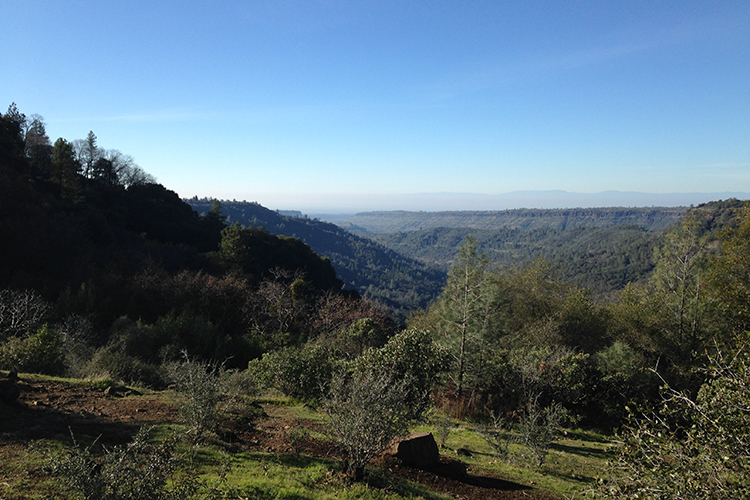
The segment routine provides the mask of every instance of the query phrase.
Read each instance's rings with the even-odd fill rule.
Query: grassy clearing
[[[450,498],[430,491],[425,487],[398,480],[381,471],[374,471],[364,483],[353,483],[338,473],[339,464],[334,461],[290,454],[280,455],[248,451],[228,456],[229,470],[223,488],[227,490],[228,498],[278,499],[308,499],[312,500],[345,499],[385,500],[410,499],[440,500]],[[204,472],[214,471],[223,457],[214,457],[209,468]],[[216,477],[207,475],[210,481]]]
[[[470,475],[493,475],[505,480],[528,485],[569,497],[578,497],[593,487],[597,477],[606,467],[607,461],[613,457],[616,448],[607,437],[590,431],[576,430],[567,430],[553,444],[542,468],[537,468],[528,449],[516,443],[510,445],[508,457],[497,457],[492,449],[472,424],[460,423],[450,433],[441,454],[460,460],[466,464]],[[434,424],[423,424],[415,430],[433,432],[436,436],[439,428]],[[466,456],[463,450],[467,450],[472,456]]]
[[[211,486],[224,474],[221,488],[225,499],[371,499],[383,500],[412,499],[437,500],[451,498],[395,476],[388,471],[369,467],[366,482],[353,483],[341,473],[341,462],[328,458],[318,458],[301,454],[264,452],[258,448],[240,449],[229,447],[217,437],[190,453],[189,443],[180,444],[179,452],[191,457],[189,474],[196,473]],[[570,431],[553,443],[544,466],[537,468],[527,449],[517,444],[511,444],[508,457],[499,458],[472,424],[461,422],[450,431],[442,455],[466,463],[469,474],[476,476],[490,476],[554,493],[564,498],[579,498],[593,486],[593,482],[615,449],[606,436],[584,431]],[[50,453],[62,453],[71,446],[71,437],[61,435],[28,443],[0,441],[0,500],[76,498],[70,491],[66,491],[57,479],[49,476],[43,470]],[[317,428],[325,421],[325,415],[314,408],[285,398],[246,399],[246,403],[256,406],[260,403],[269,419],[280,419],[286,438],[302,427]],[[152,441],[163,441],[182,429],[179,424],[172,422],[153,426],[150,435]],[[170,391],[147,391],[145,398],[171,402],[175,395]],[[439,420],[436,415],[433,420],[414,429],[439,434]],[[46,380],[79,384],[92,382],[23,375],[24,379],[37,381]],[[97,435],[75,435],[76,440],[85,446],[96,440]],[[12,418],[12,408],[0,405],[1,418]],[[305,435],[317,439],[326,439],[322,433],[305,429]],[[470,456],[457,453],[461,449],[470,451]],[[98,384],[107,387],[108,380]]]

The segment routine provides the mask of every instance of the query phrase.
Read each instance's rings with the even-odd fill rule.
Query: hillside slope
[[[261,227],[273,234],[298,238],[307,244],[318,254],[329,258],[347,288],[356,290],[364,296],[381,301],[402,316],[412,310],[425,307],[439,293],[444,281],[444,273],[416,260],[404,257],[396,252],[368,239],[351,233],[336,225],[313,219],[283,215],[252,202],[221,201],[222,213],[229,223],[238,222],[244,226]],[[210,212],[213,200],[193,198],[185,200],[198,214]]]

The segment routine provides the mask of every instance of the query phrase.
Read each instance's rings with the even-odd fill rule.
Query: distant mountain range
[[[334,222],[335,214],[350,214],[366,211],[401,210],[411,211],[502,210],[525,208],[549,209],[560,208],[631,207],[687,207],[707,202],[732,198],[743,199],[750,199],[750,192],[681,193],[654,193],[611,191],[595,193],[578,193],[559,190],[537,191],[527,191],[516,191],[495,195],[447,192],[436,193],[335,195],[314,205],[309,202],[304,206],[278,207],[301,210],[310,215]]]

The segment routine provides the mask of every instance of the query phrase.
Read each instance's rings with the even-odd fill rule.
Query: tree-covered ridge
[[[158,184],[130,160],[117,169],[109,152],[98,147],[94,133],[80,141],[56,140],[53,146],[45,134],[42,117],[34,117],[32,125],[13,105],[0,119],[0,288],[4,303],[0,305],[0,360],[18,370],[33,368],[33,348],[43,339],[54,339],[44,345],[82,351],[79,367],[44,361],[45,371],[57,373],[88,369],[105,371],[114,376],[157,384],[159,364],[175,358],[183,348],[203,359],[229,360],[231,366],[242,366],[269,348],[298,343],[315,332],[335,329],[366,314],[384,325],[392,321],[374,305],[360,300],[355,293],[342,292],[343,285],[328,259],[318,256],[300,239],[276,236],[262,229],[227,225],[218,208],[200,216],[173,192]],[[4,324],[28,309],[27,304],[43,304],[44,313],[21,330]]]
[[[675,224],[688,209],[684,207],[670,207],[636,208],[614,207],[610,208],[543,209],[519,209],[499,211],[454,211],[432,212],[388,211],[365,212],[354,215],[341,225],[351,230],[369,233],[391,233],[415,231],[441,227],[452,228],[467,228],[487,230],[512,229],[528,230],[541,228],[566,229],[581,227],[606,227],[624,225],[634,225],[649,231],[660,230]]]
[[[507,227],[493,230],[486,230],[467,228],[437,228],[389,234],[367,234],[368,237],[403,255],[423,262],[438,269],[447,270],[452,266],[458,250],[469,235],[474,237],[480,251],[484,253],[494,265],[511,266],[538,258],[551,261],[561,279],[587,288],[598,295],[608,296],[631,282],[638,282],[648,278],[654,267],[653,256],[655,248],[663,243],[664,230],[649,230],[633,225],[620,226],[589,227],[579,226],[566,228],[542,227],[527,230]],[[741,206],[743,202],[734,199],[699,205],[690,212],[707,214],[704,231],[716,232],[716,228],[721,227],[732,217],[733,210]]]
[[[404,233],[369,235],[372,239],[408,257],[419,260],[437,268],[447,270],[455,261],[456,253],[469,235],[474,237],[480,250],[494,265],[511,266],[539,258],[551,261],[562,279],[586,287],[599,294],[607,294],[618,290],[628,283],[643,280],[653,270],[653,250],[661,240],[661,232],[649,232],[634,226],[618,226],[602,228],[588,228],[578,227],[570,229],[542,228],[527,230],[514,229],[480,230],[465,228],[440,228]]]
[[[444,273],[418,261],[404,256],[369,239],[351,233],[336,225],[314,219],[281,215],[256,203],[220,200],[221,210],[228,222],[237,222],[248,227],[262,228],[273,234],[297,238],[308,244],[317,254],[328,257],[347,288],[358,291],[362,295],[382,302],[395,311],[404,315],[410,311],[424,307],[437,296],[444,281]],[[215,200],[193,198],[185,201],[198,213],[208,213]]]

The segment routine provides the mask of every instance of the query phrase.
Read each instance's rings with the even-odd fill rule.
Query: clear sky
[[[141,167],[180,195],[256,201],[275,209],[340,209],[340,200],[367,209],[365,200],[412,193],[478,193],[492,195],[519,190],[563,190],[588,194],[612,190],[657,193],[750,191],[750,3],[746,1],[431,1],[385,0],[151,1],[0,0],[0,108],[15,101],[22,113],[43,115],[51,138],[81,139],[92,129],[102,145],[132,155]]]

